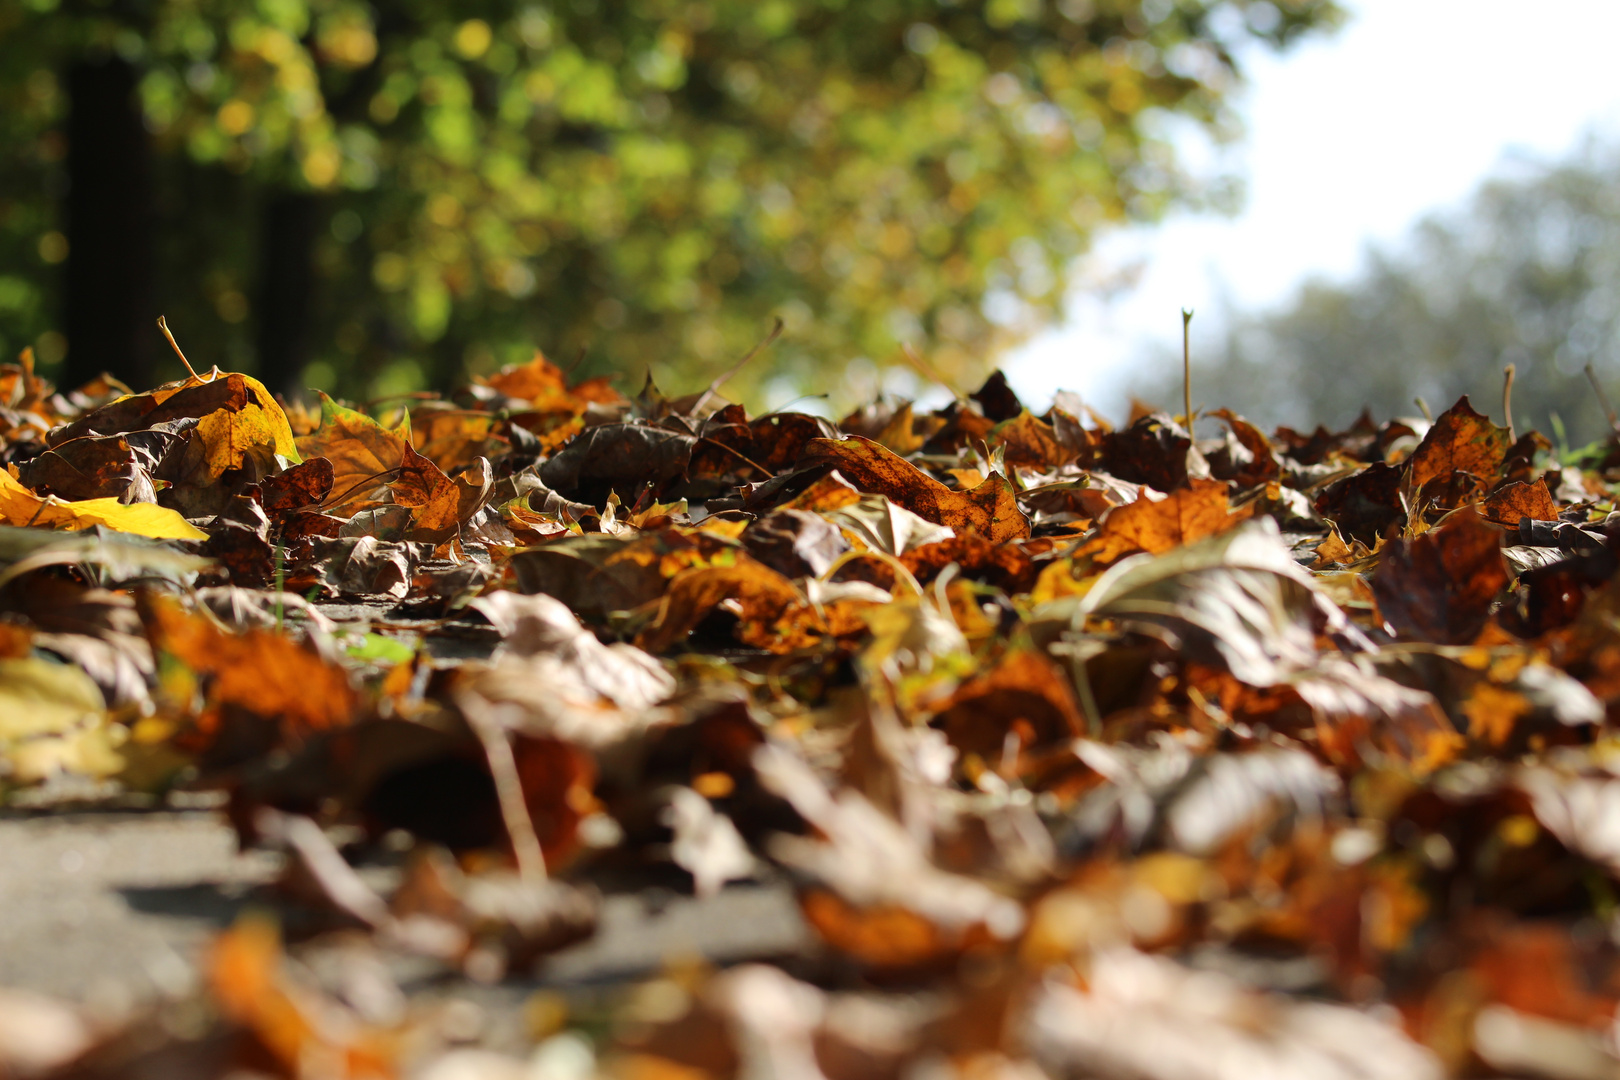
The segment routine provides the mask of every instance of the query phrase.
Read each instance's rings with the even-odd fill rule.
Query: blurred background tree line
[[[1254,41],[1280,47],[1341,17],[1332,0],[387,0],[0,0],[0,351],[33,345],[43,367],[68,385],[108,369],[140,388],[175,375],[152,320],[164,312],[195,360],[258,374],[278,390],[315,385],[362,397],[401,392],[525,358],[536,345],[564,362],[707,379],[745,352],[779,315],[789,334],[734,390],[797,374],[824,390],[852,358],[891,362],[901,342],[915,343],[949,378],[974,379],[1000,348],[1058,311],[1071,265],[1101,226],[1231,194],[1219,177],[1190,174],[1169,139],[1177,123],[1230,139],[1240,51]]]
[[[1287,305],[1265,313],[1226,313],[1220,346],[1213,355],[1195,357],[1197,402],[1237,406],[1257,422],[1344,427],[1367,406],[1375,418],[1419,414],[1418,397],[1436,414],[1466,392],[1476,408],[1500,421],[1503,367],[1516,366],[1512,408],[1521,431],[1533,426],[1577,448],[1610,432],[1604,407],[1583,370],[1590,363],[1600,379],[1608,379],[1620,350],[1620,147],[1590,138],[1568,161],[1547,163],[1520,161],[1480,188],[1464,206],[1427,218],[1401,245],[1369,252],[1363,272],[1347,282],[1308,282]],[[1179,399],[1180,354],[1152,366],[1154,375],[1133,380],[1135,394],[1163,404]],[[1620,387],[1609,385],[1605,395],[1614,400]]]

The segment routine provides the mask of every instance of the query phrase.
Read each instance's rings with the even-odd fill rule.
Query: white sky
[[[1248,310],[1279,305],[1309,276],[1350,277],[1369,243],[1393,244],[1425,213],[1459,203],[1504,160],[1513,156],[1556,157],[1574,148],[1585,132],[1620,133],[1620,0],[1346,0],[1352,19],[1333,37],[1312,39],[1280,57],[1256,51],[1247,58],[1249,89],[1241,106],[1248,130],[1237,159],[1249,186],[1245,209],[1237,218],[1179,215],[1154,228],[1130,229],[1105,239],[1090,259],[1100,271],[1142,260],[1144,271],[1136,288],[1107,302],[1078,288],[1071,297],[1065,325],[1033,339],[1003,364],[1014,387],[1032,408],[1043,408],[1057,388],[1075,389],[1109,413],[1120,412],[1122,372],[1157,353],[1156,342],[1179,350],[1181,307],[1198,308],[1192,329],[1195,358],[1202,330],[1214,343],[1220,297]]]

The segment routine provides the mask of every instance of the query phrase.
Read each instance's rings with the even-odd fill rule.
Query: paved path
[[[195,985],[198,951],[247,904],[264,902],[254,891],[275,878],[280,856],[262,852],[237,853],[234,834],[213,811],[155,811],[147,812],[76,812],[0,817],[0,986],[37,990],[76,1001],[110,1020],[158,997],[182,994]],[[804,953],[810,938],[788,887],[777,884],[735,886],[704,902],[663,889],[607,896],[598,936],[550,959],[536,977],[513,989],[531,990],[537,986],[598,986],[638,978],[657,970],[667,958],[703,957],[718,963]]]

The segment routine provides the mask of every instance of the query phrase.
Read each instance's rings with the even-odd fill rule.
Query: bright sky
[[[1057,388],[1074,389],[1110,414],[1121,411],[1122,373],[1166,346],[1179,350],[1181,307],[1199,309],[1192,326],[1195,358],[1202,330],[1214,343],[1221,297],[1244,309],[1280,305],[1307,276],[1352,276],[1368,243],[1394,243],[1425,213],[1460,203],[1486,177],[1513,156],[1556,157],[1574,148],[1587,130],[1620,135],[1620,0],[1346,0],[1352,20],[1336,35],[1297,47],[1281,57],[1257,52],[1248,58],[1249,90],[1241,107],[1249,131],[1237,158],[1249,185],[1246,207],[1236,219],[1180,215],[1154,229],[1132,229],[1105,240],[1091,258],[1101,270],[1141,261],[1145,269],[1136,288],[1108,303],[1078,288],[1070,301],[1066,324],[1031,341],[1004,364],[1014,387],[1030,406],[1042,409]]]

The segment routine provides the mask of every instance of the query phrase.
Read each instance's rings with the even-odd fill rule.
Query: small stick
[[[201,381],[201,379],[190,364],[168,327],[164,316],[160,315],[157,319],[157,326],[166,338],[192,378]]]
[[[695,417],[707,403],[710,397],[716,395],[720,386],[727,382],[739,372],[760,352],[771,344],[782,334],[785,324],[781,318],[777,317],[770,332],[730,369],[715,379],[698,399],[688,412],[688,416]]]
[[[1430,407],[1423,397],[1419,396],[1414,398],[1414,403],[1420,411],[1427,422],[1433,423],[1433,416]]]
[[[520,880],[531,886],[543,884],[548,878],[543,851],[529,813],[511,744],[507,732],[489,712],[483,701],[468,693],[456,694],[456,703],[483,746],[493,779],[501,812],[515,854]]]
[[[1194,314],[1194,309],[1183,308],[1181,312],[1183,320],[1184,395],[1184,419],[1190,435],[1192,431],[1193,419],[1190,384],[1190,323]]]
[[[1510,444],[1517,441],[1511,409],[1511,395],[1517,366],[1511,363],[1504,367],[1503,407]]]
[[[1599,381],[1591,363],[1586,363],[1584,370],[1586,375],[1593,388],[1599,403],[1605,414],[1612,429],[1620,434],[1620,419]]]

